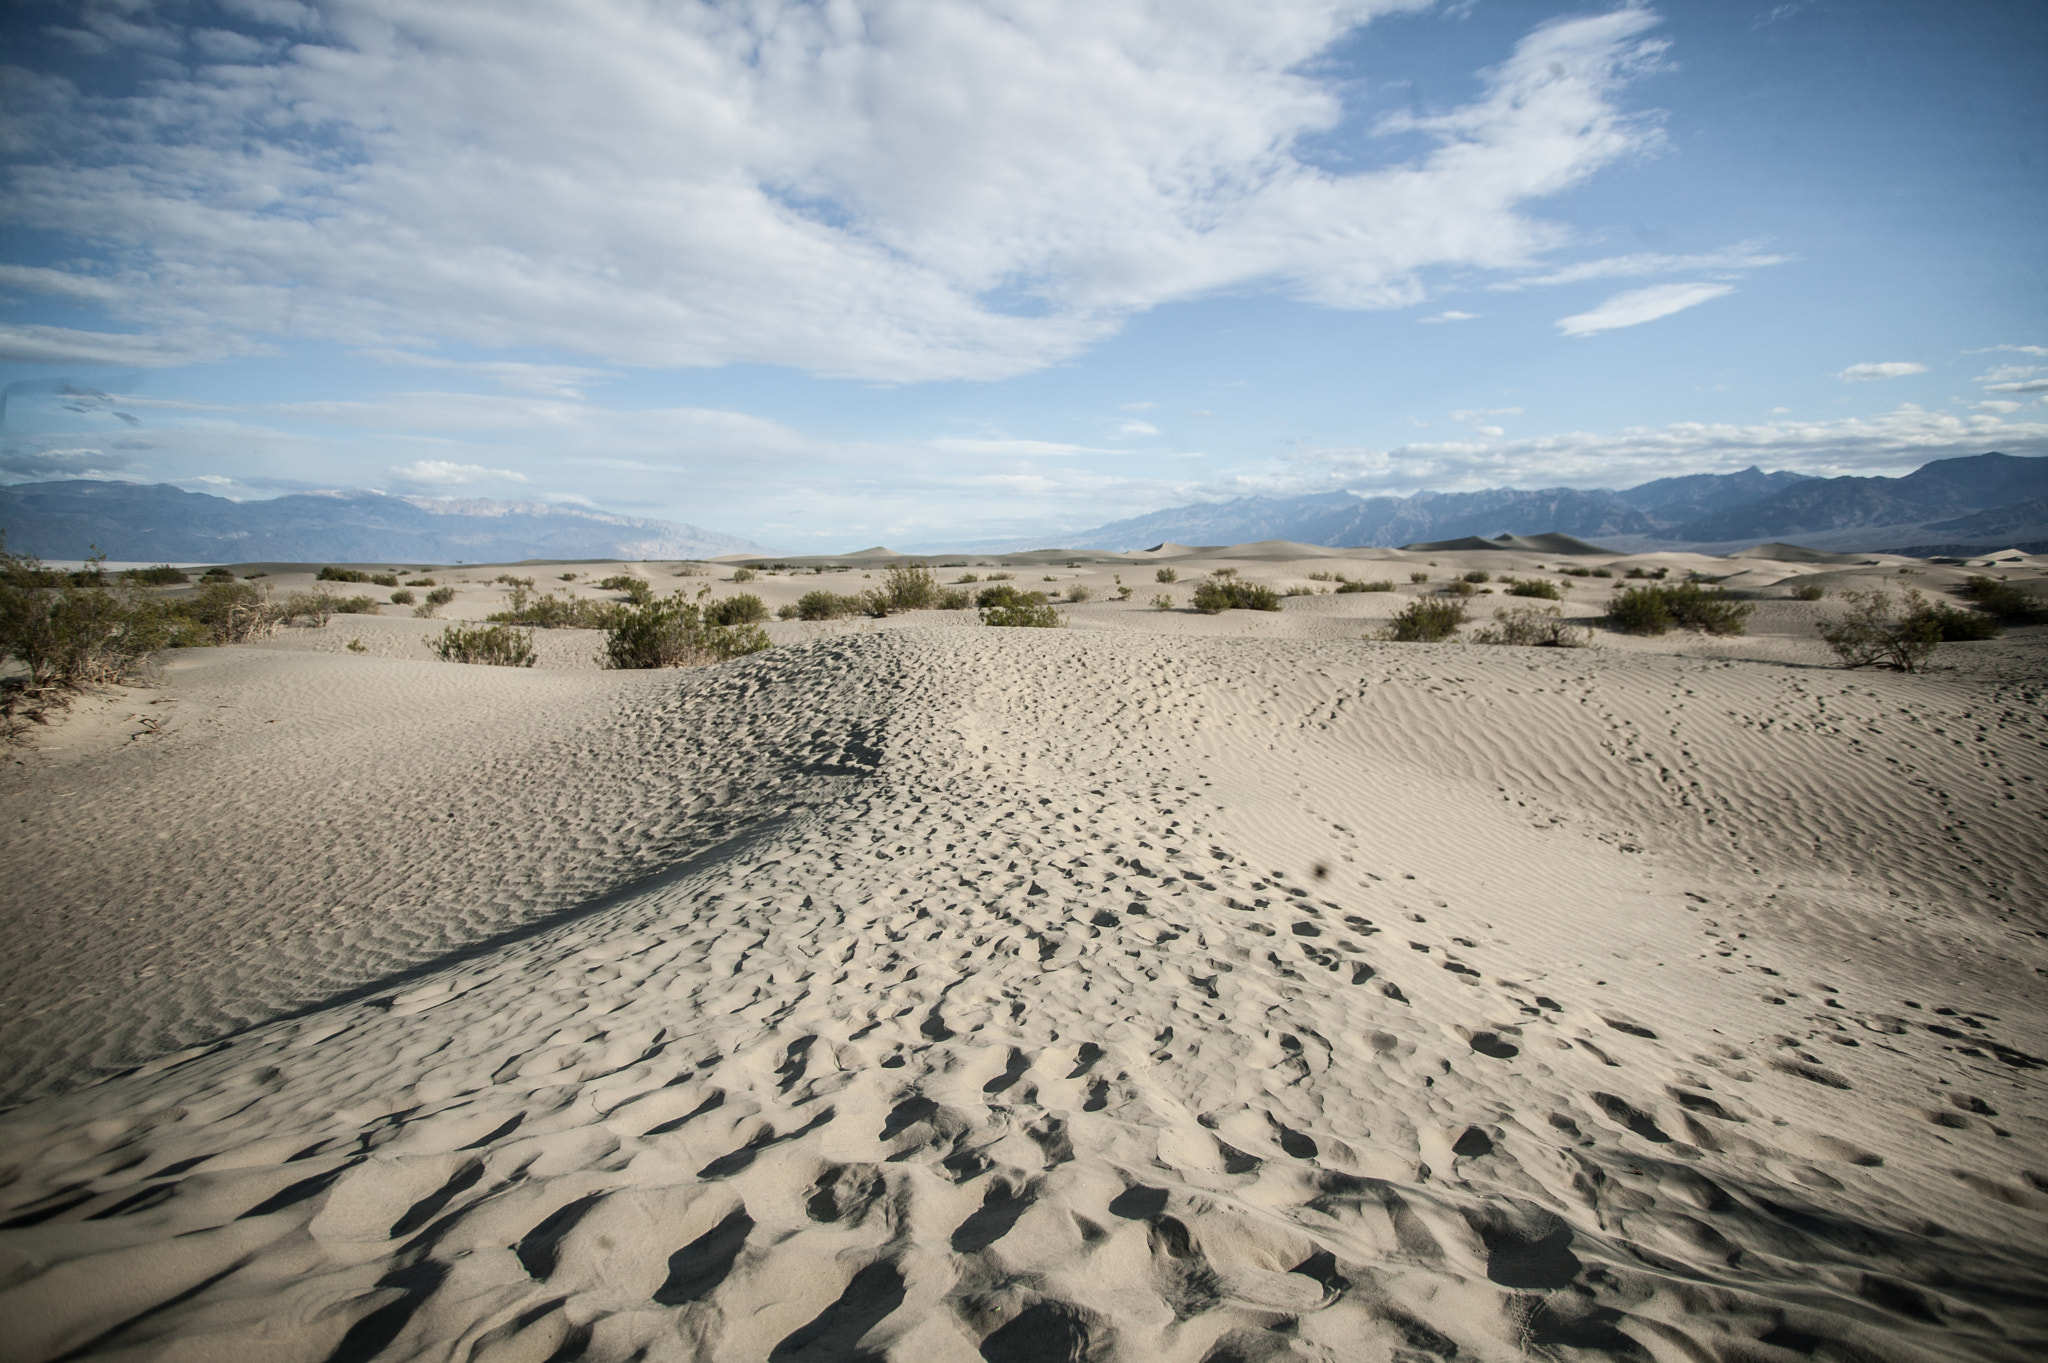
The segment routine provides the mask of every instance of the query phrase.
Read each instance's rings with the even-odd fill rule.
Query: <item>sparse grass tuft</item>
[[[503,624],[473,626],[447,626],[437,640],[428,645],[444,662],[532,668],[536,660],[532,630],[522,630]]]
[[[1414,601],[1394,617],[1378,637],[1385,640],[1400,642],[1438,642],[1454,637],[1457,629],[1468,618],[1462,602],[1423,598]]]

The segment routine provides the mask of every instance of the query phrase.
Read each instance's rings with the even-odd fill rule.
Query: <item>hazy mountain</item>
[[[1275,539],[1331,546],[1386,546],[1508,534],[1560,533],[1632,550],[1693,545],[1729,547],[1802,536],[1828,548],[1875,550],[1939,541],[1951,552],[1969,536],[1988,549],[2006,547],[1992,521],[1936,527],[1928,523],[1997,512],[2048,495],[2048,459],[1989,454],[1932,462],[1902,478],[1820,478],[1758,469],[1664,478],[1623,490],[1507,489],[1365,498],[1339,492],[1286,498],[1251,497],[1171,508],[1061,536],[1060,547],[1129,551],[1165,542],[1216,545]],[[1046,544],[1043,540],[969,546],[971,552],[1012,551]]]
[[[0,524],[9,550],[54,559],[77,559],[94,546],[115,561],[401,563],[506,562],[529,558],[699,558],[735,552],[768,552],[755,543],[686,524],[624,516],[552,504],[402,497],[367,491],[322,492],[240,503],[167,485],[74,480],[0,486]]]

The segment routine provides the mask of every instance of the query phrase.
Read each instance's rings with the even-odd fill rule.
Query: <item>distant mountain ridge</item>
[[[1340,492],[1285,498],[1251,497],[1171,508],[1082,531],[1059,540],[1062,548],[1119,551],[1145,548],[1168,541],[1190,544],[1233,544],[1272,539],[1330,546],[1389,546],[1506,534],[1558,533],[1633,550],[1682,547],[1727,548],[1796,536],[1815,549],[1873,551],[1939,543],[1942,552],[2013,545],[2011,535],[2033,533],[2048,550],[2048,507],[2025,508],[2048,495],[2048,459],[1991,453],[1930,462],[1907,476],[1819,478],[1752,467],[1736,473],[1675,476],[1624,489],[1498,489],[1363,498]]]
[[[68,480],[0,486],[0,521],[9,551],[54,559],[81,559],[92,545],[115,561],[400,563],[506,562],[529,558],[675,559],[767,551],[751,541],[690,525],[545,503],[403,497],[362,490],[295,494],[263,501],[240,502],[163,485]]]

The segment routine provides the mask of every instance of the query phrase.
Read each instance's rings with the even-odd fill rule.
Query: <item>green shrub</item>
[[[1129,601],[1135,591],[1131,586],[1125,585],[1118,585],[1116,589],[1116,595],[1120,601]]]
[[[524,588],[529,589],[535,585],[535,579],[531,577],[520,577],[510,574],[499,574],[492,581],[497,584],[502,584],[514,589]]]
[[[1416,571],[1411,571],[1409,575],[1410,582],[1414,584],[1420,584],[1430,582],[1430,574],[1426,572]]]
[[[1960,610],[1946,603],[1930,603],[1924,610],[1939,629],[1942,642],[1969,642],[1986,640],[1998,637],[2003,633],[2004,625],[2000,620],[1977,611]]]
[[[778,613],[783,619],[794,618],[810,621],[835,619],[863,612],[865,608],[861,596],[838,594],[823,590],[814,590],[804,594],[793,606],[786,606]]]
[[[735,568],[731,576],[731,581],[737,584],[751,582],[757,579],[758,573],[756,569],[748,567]]]
[[[320,569],[316,576],[316,581],[325,582],[364,583],[369,581],[369,575],[358,570],[328,566]]]
[[[1195,586],[1192,604],[1200,613],[1213,614],[1232,609],[1275,611],[1281,610],[1280,597],[1271,587],[1227,579],[1212,578]]]
[[[2006,624],[2025,625],[2048,622],[2048,601],[2028,594],[2005,582],[1985,576],[1970,576],[1966,580],[1961,592],[1981,611]]]
[[[189,575],[182,570],[167,564],[150,567],[130,569],[123,573],[124,579],[137,584],[151,586],[178,585],[190,582]]]
[[[959,584],[971,584],[979,582],[980,578],[977,574],[970,572],[961,575],[956,581]]]
[[[1477,588],[1471,583],[1462,579],[1457,579],[1446,583],[1441,589],[1444,594],[1464,598],[1468,598],[1476,594]]]
[[[0,544],[0,651],[27,669],[26,689],[74,688],[120,682],[132,676],[149,654],[172,643],[173,625],[165,606],[132,581],[111,589],[95,558],[81,573],[65,573],[45,568],[35,557],[10,555]]]
[[[1169,594],[1162,593],[1153,595],[1150,602],[1154,609],[1161,611],[1169,611],[1175,608],[1174,598]]]
[[[1155,573],[1155,581],[1164,584],[1169,584],[1177,582],[1178,578],[1177,570],[1172,567],[1159,567]]]
[[[986,626],[1054,628],[1065,627],[1068,621],[1041,592],[1021,592],[1013,588],[985,588],[978,598],[981,622]]]
[[[413,605],[417,599],[415,593],[408,589],[401,588],[390,593],[389,600],[395,605]]]
[[[1472,570],[1463,574],[1461,580],[1467,583],[1476,584],[1483,584],[1492,580],[1489,572],[1485,570]]]
[[[217,582],[233,582],[235,578],[231,570],[224,567],[214,567],[208,569],[200,578],[201,584]]]
[[[1613,575],[1612,571],[1607,568],[1596,568],[1591,570],[1590,575],[1595,578],[1611,579]]]
[[[314,627],[325,627],[337,610],[341,598],[326,588],[317,586],[311,590],[291,593],[280,606],[280,623],[297,625],[303,622]]]
[[[941,591],[935,605],[936,610],[964,610],[970,608],[972,601],[972,596],[966,589],[956,587]]]
[[[1735,635],[1745,633],[1747,619],[1753,612],[1754,607],[1728,599],[1719,588],[1709,592],[1692,582],[1668,586],[1625,587],[1609,604],[1609,624],[1625,632],[1659,635],[1676,625],[1716,635]]]
[[[1387,640],[1402,642],[1436,642],[1451,638],[1467,617],[1464,605],[1455,601],[1435,599],[1417,599],[1392,619],[1380,637]]]
[[[728,626],[752,624],[769,619],[769,613],[763,601],[757,595],[741,593],[725,599],[711,602],[704,606],[703,613],[707,623],[717,626]]]
[[[767,649],[771,641],[758,625],[720,626],[705,620],[699,606],[679,590],[668,596],[615,609],[606,628],[605,666],[616,669],[644,669],[704,665]]]
[[[431,577],[420,577],[406,581],[404,585],[408,587],[421,587],[432,588],[437,585],[435,579]]]
[[[413,613],[416,618],[433,618],[440,607],[448,604],[454,599],[455,591],[454,586],[442,586],[429,591],[426,596],[423,603],[416,608]]]
[[[1327,582],[1335,581],[1342,582],[1347,580],[1340,574],[1336,574],[1325,570],[1307,573],[1308,581]]]
[[[1315,589],[1303,585],[1295,584],[1286,588],[1282,594],[1289,598],[1316,594]]]
[[[271,634],[283,620],[283,610],[270,602],[267,593],[253,586],[236,582],[231,578],[204,583],[196,593],[169,606],[173,619],[191,626],[190,631],[181,631],[177,642],[185,646],[238,644]]]
[[[892,565],[887,571],[880,593],[884,600],[888,611],[900,611],[932,609],[937,607],[942,587],[931,570],[916,562]]]
[[[367,595],[359,595],[345,598],[337,598],[333,608],[335,614],[380,614],[380,608],[375,599]]]
[[[1845,591],[1840,594],[1850,608],[1847,616],[1817,625],[1824,641],[1845,667],[1880,666],[1903,672],[1915,672],[1941,641],[1942,625],[1916,589],[1905,592],[1903,602],[1879,588],[1871,591]]]
[[[531,631],[516,629],[503,623],[474,626],[447,626],[439,638],[428,645],[444,662],[532,668],[536,660]]]
[[[378,573],[370,575],[369,580],[372,584],[392,588],[399,587],[399,577],[392,573]]]
[[[999,572],[991,572],[986,575],[986,580],[990,582],[999,582],[1013,580],[1014,574],[1006,571]]]
[[[1822,599],[1826,596],[1825,590],[1817,584],[1807,583],[1792,589],[1791,596],[1796,599],[1806,601],[1814,601]]]
[[[1390,580],[1362,581],[1340,580],[1340,584],[1336,589],[1336,594],[1345,594],[1383,592],[1393,592],[1395,584]]]
[[[1646,580],[1662,580],[1666,578],[1670,569],[1666,567],[1658,567],[1654,569],[1647,569],[1637,566],[1629,569],[1626,574],[1627,579]]]
[[[1537,647],[1585,647],[1590,641],[1589,631],[1564,623],[1559,606],[1500,608],[1494,611],[1495,624],[1478,630],[1472,637],[1477,643]]]
[[[1519,597],[1547,599],[1553,601],[1561,600],[1562,596],[1558,585],[1546,579],[1513,580],[1507,588],[1507,595]]]
[[[615,604],[546,593],[536,598],[528,596],[524,588],[514,588],[510,609],[486,615],[488,621],[547,629],[600,629],[606,626],[612,615],[619,607]],[[433,602],[435,593],[427,599]]]
[[[1210,577],[1217,579],[1226,579],[1238,577],[1239,571],[1236,567],[1220,567],[1212,570]]]

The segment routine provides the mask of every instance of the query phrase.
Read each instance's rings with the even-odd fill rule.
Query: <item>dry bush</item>
[[[1546,579],[1534,579],[1518,580],[1510,578],[1503,580],[1507,585],[1507,595],[1519,597],[1545,599],[1553,601],[1561,600],[1562,596],[1559,585]]]
[[[1069,587],[1065,598],[1071,603],[1079,604],[1089,601],[1093,594],[1090,588],[1077,583]]]
[[[930,569],[919,563],[903,563],[891,566],[886,572],[883,586],[879,589],[888,611],[900,611],[932,609],[937,607],[942,587]]]
[[[1195,586],[1192,603],[1197,612],[1213,614],[1232,609],[1279,611],[1281,607],[1279,595],[1271,587],[1228,579],[1219,580],[1212,578]]]
[[[605,667],[616,669],[645,669],[704,665],[767,649],[771,641],[758,625],[721,626],[705,621],[702,610],[679,589],[670,596],[615,609],[606,629]]]
[[[97,558],[78,574],[46,569],[35,557],[13,555],[0,546],[0,651],[27,669],[16,690],[20,704],[39,714],[38,705],[63,702],[47,693],[121,682],[138,673],[148,655],[174,642],[175,622],[169,611],[136,582],[110,587]],[[10,713],[20,705],[10,700]]]
[[[1498,609],[1494,612],[1495,624],[1476,631],[1472,638],[1477,643],[1535,647],[1584,647],[1590,643],[1590,631],[1565,623],[1559,607],[1524,606]]]
[[[1426,572],[1416,571],[1411,571],[1409,575],[1410,582],[1414,584],[1420,584],[1430,582],[1430,574]]]
[[[1378,637],[1385,640],[1403,642],[1436,642],[1451,638],[1467,618],[1465,607],[1459,602],[1433,599],[1417,599],[1393,618]]]
[[[1827,594],[1818,584],[1801,584],[1792,590],[1791,595],[1794,599],[1806,601],[1814,601],[1823,599]]]
[[[1340,584],[1336,589],[1337,594],[1345,594],[1387,592],[1393,591],[1395,585],[1391,580],[1357,581],[1340,579]]]
[[[1482,584],[1491,581],[1491,574],[1486,570],[1471,570],[1462,575],[1462,581],[1473,584]]]
[[[755,581],[759,575],[756,569],[748,567],[740,567],[733,570],[730,580],[735,583],[745,583]]]
[[[358,570],[327,566],[320,569],[316,575],[316,582],[368,583],[370,576],[366,573]]]
[[[408,589],[401,588],[390,593],[389,599],[392,604],[407,606],[414,604],[417,599],[415,593]]]

